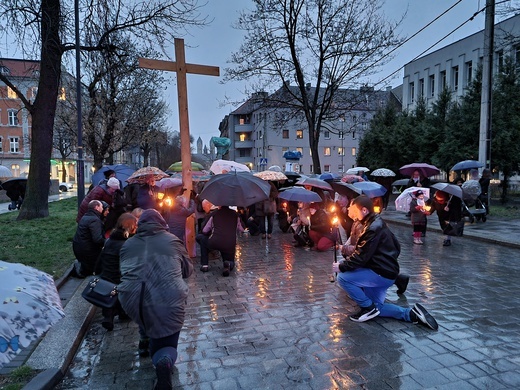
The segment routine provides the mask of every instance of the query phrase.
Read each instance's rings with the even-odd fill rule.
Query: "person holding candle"
[[[411,221],[413,229],[413,236],[414,244],[421,245],[424,243],[421,238],[425,236],[426,233],[427,219],[426,217],[428,213],[426,207],[424,193],[422,190],[418,190],[413,193],[412,201],[411,199],[410,205]]]
[[[311,248],[318,251],[325,251],[333,247],[334,247],[337,235],[337,227],[331,225],[331,221],[327,212],[321,207],[320,203],[311,203],[309,209],[311,215],[309,221],[309,236],[313,244]]]

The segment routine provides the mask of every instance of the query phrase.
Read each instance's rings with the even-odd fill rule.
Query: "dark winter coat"
[[[214,249],[226,252],[234,251],[236,244],[236,235],[238,218],[238,214],[233,210],[227,207],[223,207],[212,214],[213,222],[213,230],[210,235],[209,242],[210,247]]]
[[[186,301],[188,294],[188,286],[184,280],[193,273],[193,265],[181,240],[169,232],[166,222],[156,210],[151,209],[144,211],[139,220],[137,233],[126,241],[120,251],[121,282],[119,286],[119,299],[123,308],[128,315],[145,330],[148,337],[153,338],[162,338],[180,331],[184,322]]]
[[[182,205],[177,203],[169,210],[163,213],[164,218],[168,225],[170,233],[175,235],[185,243],[186,222],[187,218],[195,212],[196,208],[195,201],[190,199],[189,204],[187,208]]]
[[[77,229],[73,239],[73,250],[76,257],[81,263],[84,259],[89,262],[96,261],[105,243],[104,232],[104,226],[99,212],[95,210],[88,210],[78,223]]]
[[[400,245],[398,241],[386,224],[378,214],[372,213],[366,216],[362,222],[363,229],[357,241],[355,249],[353,253],[340,263],[339,268],[341,272],[352,271],[362,268],[366,268],[370,269],[382,277],[389,279],[395,279],[399,273],[399,265],[397,259],[400,253]]]
[[[123,230],[116,229],[111,234],[108,240],[107,239],[99,257],[99,267],[101,270],[100,277],[116,284],[119,284],[121,280],[120,263],[120,250],[127,239],[123,234]]]

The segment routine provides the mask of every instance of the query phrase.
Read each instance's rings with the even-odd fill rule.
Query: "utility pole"
[[[75,8],[75,43],[76,65],[76,95],[77,117],[77,161],[76,172],[78,210],[85,196],[85,186],[83,146],[82,123],[82,102],[81,95],[82,91],[81,78],[81,59],[79,17],[79,0],[75,0],[74,4]]]
[[[492,113],[491,109],[492,105],[492,85],[493,63],[494,33],[495,0],[486,0],[485,26],[484,35],[483,69],[482,80],[481,104],[480,119],[479,146],[479,162],[483,164],[485,168],[490,168],[491,162],[491,121]]]
[[[344,146],[344,123],[345,119],[344,115],[340,115],[339,119],[341,123],[341,130],[340,134],[341,144],[341,171],[342,175],[345,171],[344,166],[344,157],[345,153]]]

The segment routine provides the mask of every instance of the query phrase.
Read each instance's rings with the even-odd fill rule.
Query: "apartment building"
[[[256,93],[238,108],[230,113],[221,123],[221,137],[229,137],[232,142],[230,149],[225,158],[245,164],[252,170],[261,171],[273,165],[277,165],[287,170],[313,175],[317,170],[313,165],[307,126],[302,115],[295,115],[294,111],[279,104],[273,105],[273,101],[281,101],[280,97],[284,92],[284,88],[291,88],[293,93],[297,93],[297,87],[286,85],[270,95],[265,92]],[[337,109],[334,118],[323,123],[319,143],[321,172],[343,173],[350,168],[356,166],[356,161],[359,141],[378,109],[392,102],[400,106],[400,102],[391,90],[383,91],[375,91],[371,88],[366,87],[358,90],[343,89],[337,92],[338,100],[346,104],[340,104],[344,109]],[[298,161],[288,161],[283,156],[286,151],[299,151],[303,157]]]
[[[408,63],[404,67],[402,102],[402,109],[413,110],[422,96],[430,107],[438,98],[439,94],[446,88],[450,90],[454,99],[458,99],[463,96],[467,87],[473,79],[479,66],[483,62],[484,30],[476,33]],[[493,65],[495,73],[502,66],[505,56],[512,56],[520,65],[520,15],[516,15],[499,23],[495,24]]]

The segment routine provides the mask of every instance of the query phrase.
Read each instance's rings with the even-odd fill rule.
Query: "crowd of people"
[[[197,221],[195,239],[200,248],[200,272],[209,272],[211,256],[222,258],[223,277],[229,277],[235,268],[237,233],[244,233],[267,240],[272,238],[276,217],[281,231],[292,233],[294,247],[312,251],[340,251],[344,260],[333,264],[338,283],[359,307],[359,312],[350,316],[354,322],[363,322],[381,316],[425,325],[432,329],[438,329],[436,321],[421,304],[417,303],[410,309],[385,302],[386,291],[393,283],[398,286],[397,294],[405,293],[410,277],[400,273],[398,260],[400,244],[375,210],[373,200],[364,195],[349,196],[311,186],[307,188],[319,194],[323,201],[306,203],[279,199],[279,183],[271,182],[269,198],[246,207],[217,206],[199,198],[197,192],[186,193],[183,188],[170,195],[171,202],[167,205],[159,196],[159,190],[152,175],[137,183],[125,185],[115,177],[115,172],[108,170],[103,181],[92,187],[79,207],[76,233],[71,244],[77,260],[72,275],[83,278],[93,274],[118,285],[119,301],[113,308],[103,308],[102,326],[109,331],[113,329],[115,316],[121,321],[131,319],[139,325],[139,355],[150,355],[156,370],[158,388],[171,388],[171,370],[176,361],[179,335],[183,325],[188,286],[185,281],[193,272],[194,268],[187,249],[186,224],[192,215]],[[432,199],[427,199],[423,190],[430,187],[429,180],[416,171],[411,178],[408,186],[420,188],[414,192],[410,207],[414,244],[422,244],[426,231],[427,215],[437,212],[441,227],[446,228],[461,220],[460,199],[438,189]],[[480,180],[481,194],[489,192],[489,179],[484,174]],[[445,246],[450,246],[452,233],[446,231]]]

